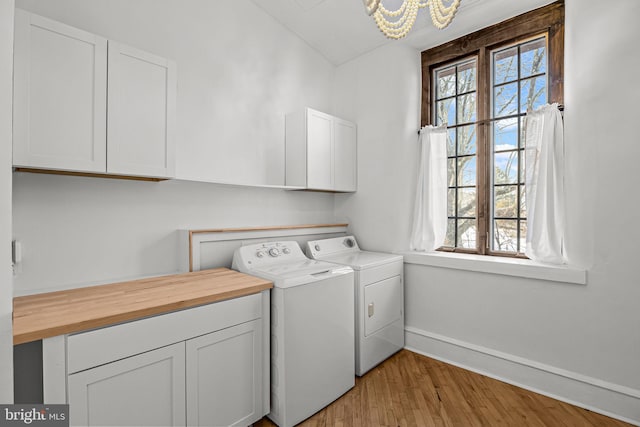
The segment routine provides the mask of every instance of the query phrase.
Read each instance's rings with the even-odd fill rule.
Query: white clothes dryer
[[[232,267],[238,271],[270,280],[274,285],[271,294],[271,411],[267,416],[280,427],[290,427],[309,417],[335,400],[355,385],[354,304],[354,274],[351,268],[309,259],[305,256],[297,242],[292,241],[262,243],[244,246],[235,250]]]
[[[403,279],[403,256],[377,252],[362,251],[353,236],[311,241],[307,243],[307,253],[311,258],[328,262],[352,267],[355,272],[355,291],[356,375],[361,376],[396,352],[404,347],[404,302]]]

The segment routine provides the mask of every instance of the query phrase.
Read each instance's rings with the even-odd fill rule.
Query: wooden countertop
[[[248,295],[272,288],[272,282],[223,268],[200,271],[62,291],[18,297],[14,298],[13,311],[13,336],[14,345],[56,336],[114,324],[224,300]]]

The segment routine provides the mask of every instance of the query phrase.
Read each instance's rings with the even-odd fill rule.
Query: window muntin
[[[448,130],[447,152],[448,158],[448,224],[445,242],[445,247],[475,249],[477,245],[477,142],[476,130],[477,112],[477,59],[473,57],[435,70],[434,75],[435,98],[434,102],[435,120],[437,125],[447,124]]]
[[[533,111],[547,102],[548,85],[547,56],[547,39],[545,35],[492,51],[491,56],[492,75],[491,82],[491,183],[491,199],[490,250],[497,252],[523,253],[525,248],[526,226],[526,206],[524,180],[524,118],[527,111]]]

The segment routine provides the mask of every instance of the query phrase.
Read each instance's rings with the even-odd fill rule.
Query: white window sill
[[[422,252],[410,251],[401,253],[404,257],[404,262],[408,264],[424,265],[438,267],[512,276],[527,278],[578,284],[586,284],[586,270],[564,265],[554,265],[544,264],[525,259],[442,252]]]

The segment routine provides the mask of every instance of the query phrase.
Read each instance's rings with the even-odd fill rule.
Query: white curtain
[[[417,182],[412,232],[411,236],[410,249],[420,251],[432,251],[443,245],[446,234],[447,223],[447,130],[445,126],[436,127],[426,126],[421,129],[420,136],[420,148],[421,152],[419,170]]]
[[[527,228],[525,253],[531,260],[555,264],[562,264],[566,262],[563,252],[564,226],[564,195],[563,191],[564,161],[563,120],[557,104],[546,105],[535,111],[527,114],[526,119],[525,150],[525,183],[527,214]]]

